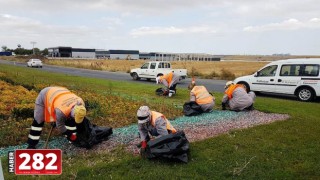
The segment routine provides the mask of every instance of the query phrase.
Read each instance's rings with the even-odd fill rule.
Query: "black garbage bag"
[[[77,138],[75,142],[73,142],[74,145],[78,147],[81,147],[89,149],[94,145],[99,143],[105,140],[108,140],[108,138],[113,132],[112,133],[112,128],[108,127],[100,127],[91,123],[87,118],[84,118],[83,122],[81,124],[77,124]]]
[[[195,116],[200,114],[204,112],[203,111],[200,105],[199,105],[194,101],[189,101],[191,102],[186,102],[183,106],[183,112],[185,116]]]
[[[172,160],[176,160],[181,161],[187,163],[188,161],[189,142],[186,137],[184,131],[178,131],[177,133],[173,134],[169,134],[165,136],[163,136],[154,140],[149,141],[148,144],[146,151],[146,156],[148,159],[159,158],[164,158]]]
[[[155,93],[157,94],[155,95],[162,96],[167,96],[169,92],[166,88],[158,88],[159,89],[156,89]]]

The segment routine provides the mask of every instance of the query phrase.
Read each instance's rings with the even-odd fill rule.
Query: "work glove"
[[[65,133],[66,138],[70,141],[72,142],[76,141],[77,137],[76,133],[74,133],[68,132],[70,133]]]
[[[141,143],[140,154],[142,158],[146,158],[146,151],[147,145],[147,141],[142,141]]]
[[[164,89],[163,94],[163,96],[167,96],[169,94],[169,90],[168,89]]]
[[[147,141],[142,141],[141,144],[141,148],[144,148],[144,150],[147,146]]]

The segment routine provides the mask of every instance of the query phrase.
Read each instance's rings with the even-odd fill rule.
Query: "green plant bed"
[[[103,152],[87,151],[71,156],[63,156],[63,172],[61,176],[39,176],[39,179],[143,179],[153,178],[160,179],[259,179],[320,179],[320,158],[319,154],[320,144],[319,136],[320,132],[320,102],[305,103],[291,100],[263,97],[256,98],[255,108],[264,112],[281,113],[290,114],[289,120],[239,130],[235,130],[223,135],[192,143],[190,147],[190,161],[186,164],[169,162],[161,160],[153,161],[142,159],[129,153],[121,146],[110,152]],[[179,93],[175,98],[165,99],[157,97],[154,93],[157,86],[104,80],[71,76],[61,74],[47,73],[34,69],[29,69],[0,65],[0,72],[5,73],[7,77],[18,83],[33,84],[36,88],[42,85],[64,85],[75,91],[84,91],[88,89],[102,96],[106,93],[119,94],[127,97],[122,100],[138,100],[151,106],[161,112],[171,112],[173,116],[181,113],[171,110],[185,102],[188,98],[188,91],[184,89],[179,89]],[[5,179],[35,179],[31,176],[17,177],[4,169]],[[222,93],[215,93],[217,108],[221,103]],[[7,167],[7,158],[2,157],[2,167]],[[99,106],[92,103],[93,108]],[[31,77],[36,76],[37,81]]]

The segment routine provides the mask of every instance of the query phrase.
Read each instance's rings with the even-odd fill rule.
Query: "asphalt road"
[[[41,68],[37,68],[37,70],[51,72],[61,73],[70,75],[87,77],[113,80],[131,82],[138,83],[151,84],[155,84],[155,81],[151,81],[143,80],[137,81],[133,80],[129,73],[117,72],[100,71],[96,70],[81,69],[79,68],[65,67],[49,65],[43,65],[43,67]],[[196,84],[199,85],[204,85],[209,91],[218,92],[223,92],[226,81],[224,80],[216,80],[200,79],[196,79]],[[0,60],[0,63],[5,64],[9,64],[17,66],[19,66],[27,68],[26,63],[21,63],[10,61]],[[183,87],[187,88],[188,85],[191,81],[190,77],[186,79],[181,81],[180,82],[177,87]]]

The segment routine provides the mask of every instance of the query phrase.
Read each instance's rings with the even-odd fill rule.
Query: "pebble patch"
[[[190,117],[184,116],[177,118],[170,123],[178,130],[184,130],[185,133],[189,141],[192,142],[201,140],[216,136],[220,134],[226,133],[234,129],[242,129],[264,124],[268,124],[277,121],[287,120],[290,116],[286,114],[265,113],[255,110],[246,112],[220,111],[217,110],[212,112]],[[59,137],[52,139],[49,143],[49,147],[52,149],[62,149],[65,155],[76,153],[91,151],[109,151],[120,145],[125,145],[127,150],[137,155],[139,150],[136,146],[140,141],[138,132],[137,123],[126,127],[112,129],[113,133],[108,140],[101,143],[88,150],[75,147],[69,144],[66,138]],[[0,148],[0,156],[7,155],[8,152],[17,149],[23,149],[28,146],[24,143],[23,145],[4,147],[6,148]],[[40,141],[38,147],[43,147],[44,141]]]

